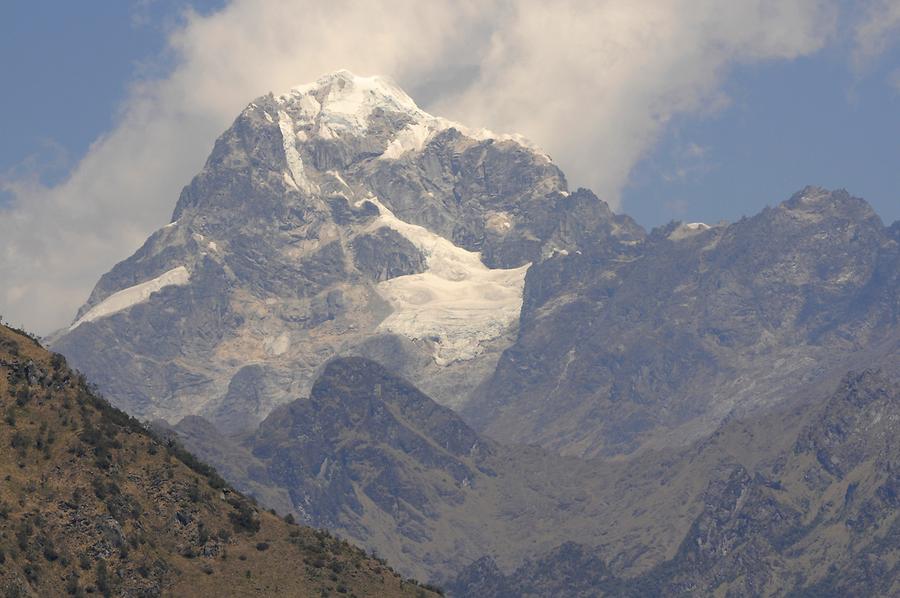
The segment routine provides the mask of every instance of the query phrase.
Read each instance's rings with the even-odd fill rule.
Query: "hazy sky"
[[[271,90],[278,92],[337,68],[392,76],[427,110],[476,126],[525,134],[551,154],[575,186],[586,186],[648,228],[673,219],[713,221],[736,219],[782,200],[806,184],[841,187],[868,199],[887,223],[900,218],[900,43],[900,0],[843,3],[823,0],[559,0],[349,1],[246,0],[75,2],[6,2],[0,9],[0,72],[5,83],[0,108],[0,315],[43,334],[69,321],[101,273],[134,251],[151,231],[166,223],[181,188],[202,165],[214,140],[248,101]]]

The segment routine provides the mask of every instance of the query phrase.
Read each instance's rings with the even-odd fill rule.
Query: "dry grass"
[[[149,434],[137,423],[93,395],[82,379],[26,336],[0,326],[0,552],[0,596],[115,595],[144,596],[425,596],[433,593],[403,578],[383,563],[327,533],[287,523],[273,514],[257,509],[251,500],[228,488],[216,474],[178,449]]]

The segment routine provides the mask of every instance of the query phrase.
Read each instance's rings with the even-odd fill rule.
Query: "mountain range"
[[[807,187],[782,203],[732,224],[674,223],[647,231],[585,189],[572,190],[550,157],[522,137],[477,130],[425,113],[392,81],[340,71],[282,94],[254,99],[218,140],[206,164],[179,197],[171,221],[101,279],[69,327],[52,336],[51,343],[119,408],[148,422],[211,464],[236,488],[307,524],[329,528],[388,559],[405,573],[442,584],[457,596],[705,594],[754,595],[890,594],[897,591],[897,391],[900,333],[900,222],[886,227],[866,202],[843,191]]]

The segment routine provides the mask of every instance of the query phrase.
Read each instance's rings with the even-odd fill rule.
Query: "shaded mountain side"
[[[897,596],[900,588],[900,387],[876,371],[849,374],[830,398],[817,405],[815,417],[798,433],[792,446],[769,465],[754,471],[737,464],[722,468],[704,493],[702,512],[696,517],[674,557],[635,577],[616,576],[602,556],[603,550],[573,543],[565,544],[544,556],[505,574],[489,556],[470,565],[449,588],[456,595],[476,595],[488,598],[561,595],[576,596],[726,595],[733,596]]]
[[[234,483],[243,490],[288,501],[300,521],[328,527],[387,558],[406,573],[443,584],[478,559],[489,555],[506,574],[529,560],[539,559],[567,541],[593,548],[615,577],[638,575],[671,558],[703,508],[702,498],[711,477],[736,465],[752,471],[786,451],[809,417],[808,397],[796,397],[760,419],[727,421],[709,440],[678,451],[650,452],[628,460],[609,462],[558,456],[538,447],[506,447],[480,437],[453,412],[434,403],[410,383],[373,362],[360,358],[343,358],[330,362],[314,385],[312,397],[295,401],[273,412],[254,436],[239,444],[221,436],[199,418],[189,418],[175,427],[188,448],[233,474]]]
[[[263,464],[254,457],[250,450],[220,432],[206,420],[198,416],[189,416],[181,421],[176,429],[163,421],[152,422],[151,427],[156,434],[168,440],[178,441],[204,462],[214,464],[217,470],[223,478],[239,485],[240,490],[253,497],[268,508],[274,509],[280,513],[291,513],[294,509],[290,498],[284,490],[279,487],[267,472]]]
[[[644,241],[613,252],[604,239],[577,252],[558,254],[533,266],[527,274],[518,339],[500,358],[495,372],[461,411],[466,420],[483,433],[504,443],[533,442],[562,453],[587,456],[631,454],[648,448],[683,445],[708,435],[729,413],[757,413],[824,380],[833,386],[861,361],[897,362],[900,331],[900,250],[896,227],[886,228],[866,202],[845,192],[809,187],[777,206],[729,225],[671,225],[654,230]]]
[[[0,325],[0,499],[0,588],[5,596],[51,596],[95,594],[109,596],[246,596],[251,595],[318,596],[335,595],[378,596],[422,596],[434,593],[400,577],[387,566],[354,547],[323,532],[285,522],[230,487],[217,473],[174,444],[163,441],[92,393],[81,376],[70,371],[61,355],[48,353],[29,337]]]

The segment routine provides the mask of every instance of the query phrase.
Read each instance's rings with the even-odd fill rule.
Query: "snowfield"
[[[369,201],[378,207],[381,215],[369,226],[369,230],[388,227],[403,235],[426,256],[427,272],[402,276],[379,283],[376,290],[391,304],[393,311],[379,326],[379,330],[403,335],[413,339],[432,340],[435,344],[435,361],[440,365],[471,359],[483,352],[483,343],[501,336],[517,321],[521,308],[525,274],[531,264],[512,269],[490,269],[482,263],[479,253],[466,250],[421,226],[410,224],[399,219],[375,198],[371,197],[360,202]]]
[[[710,226],[701,222],[694,222],[692,223],[687,223],[681,224],[670,233],[668,237],[671,240],[676,241],[687,238],[710,229]]]
[[[72,325],[68,330],[73,330],[83,323],[93,321],[116,313],[148,300],[152,294],[168,286],[183,286],[189,283],[190,274],[186,267],[179,266],[164,273],[156,278],[116,292],[92,308]]]

